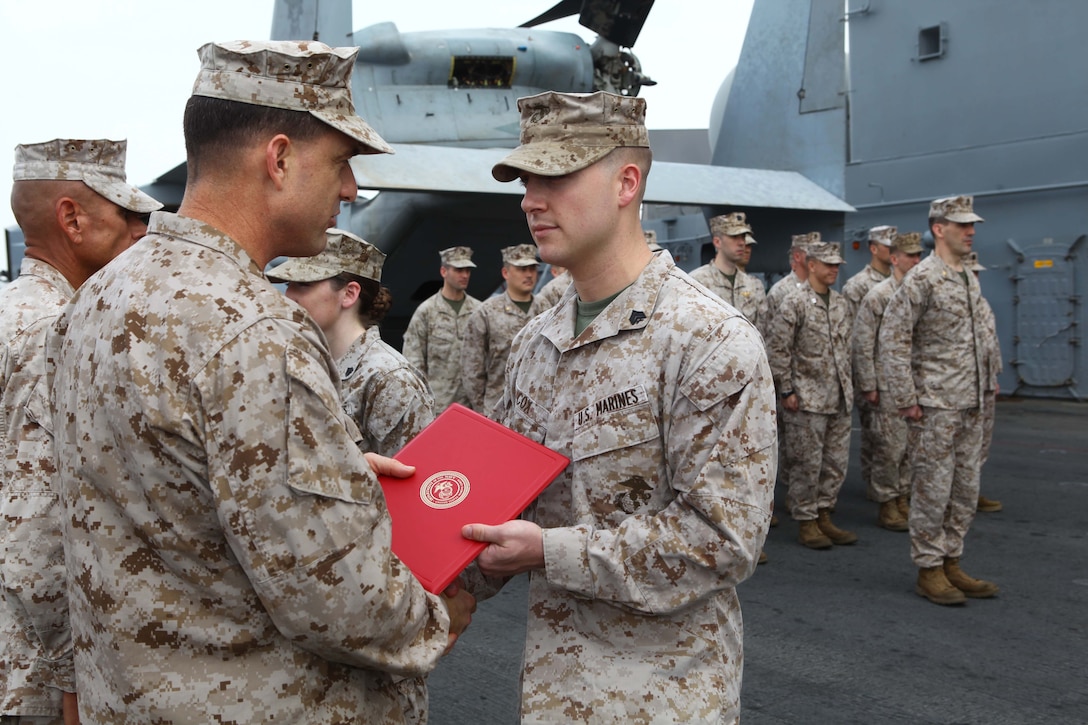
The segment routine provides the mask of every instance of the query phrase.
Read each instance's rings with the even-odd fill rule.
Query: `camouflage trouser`
[[[924,407],[921,421],[908,421],[908,452],[912,473],[912,495],[909,520],[912,559],[917,567],[926,568],[940,565],[945,558],[962,556],[963,541],[975,514],[979,489],[979,459],[982,435],[981,413],[978,408],[963,410],[948,410]]]
[[[907,455],[908,426],[906,422],[896,410],[879,410],[871,415],[871,419],[874,442],[872,452],[871,476],[869,488],[871,499],[878,502],[885,502],[900,496],[908,495],[910,491],[911,478]]]
[[[876,424],[875,418],[878,414],[878,407],[865,400],[862,394],[858,393],[855,397],[855,407],[858,412],[860,427],[860,437],[859,460],[862,481],[866,485],[868,497],[873,500],[880,500],[875,498],[872,482],[872,468],[875,448],[880,444],[878,433],[873,429]]]
[[[994,423],[996,411],[996,391],[987,391],[983,397],[982,409],[981,413],[982,417],[982,438],[980,458],[980,467],[985,464],[988,459],[994,428]]]
[[[833,414],[783,411],[785,450],[789,471],[788,485],[789,489],[788,503],[792,517],[799,521],[817,519],[818,509],[834,507],[845,477],[849,454],[851,415],[845,411]]]
[[[786,441],[784,431],[784,409],[780,397],[776,396],[777,402],[776,413],[778,452],[778,459],[779,463],[777,473],[777,484],[786,489],[787,505],[789,509],[789,474],[788,467],[789,463],[786,453]]]
[[[63,725],[63,719],[61,715],[49,716],[22,716],[2,715],[0,718],[0,725]]]

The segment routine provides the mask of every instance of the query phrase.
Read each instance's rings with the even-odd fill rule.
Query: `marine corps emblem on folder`
[[[470,490],[469,479],[457,471],[447,470],[435,473],[425,480],[420,489],[420,497],[427,506],[436,509],[446,509],[454,507],[466,499]]]

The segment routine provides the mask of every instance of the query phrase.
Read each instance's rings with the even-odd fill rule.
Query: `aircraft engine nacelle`
[[[390,143],[425,143],[479,147],[516,146],[518,139],[517,98],[550,90],[569,92],[592,92],[594,88],[594,64],[590,45],[572,33],[524,29],[496,29],[399,33],[393,23],[381,23],[355,32],[353,41],[359,45],[353,92],[357,110]]]

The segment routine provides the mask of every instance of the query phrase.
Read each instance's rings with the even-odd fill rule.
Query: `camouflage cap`
[[[193,87],[193,95],[306,112],[358,142],[362,154],[393,153],[392,148],[356,113],[352,98],[351,80],[357,48],[332,48],[317,41],[232,41],[204,44],[198,51],[202,66]]]
[[[458,246],[445,249],[439,252],[441,260],[443,266],[458,268],[475,268],[477,265],[471,261],[473,250],[466,246]]]
[[[327,246],[321,253],[311,257],[292,258],[267,271],[268,278],[275,282],[315,282],[328,279],[342,273],[347,273],[377,282],[381,282],[381,274],[386,255],[374,246],[361,238],[345,230],[333,228],[326,231]]]
[[[868,234],[868,241],[886,246],[891,246],[897,234],[897,228],[894,226],[883,225],[870,228]]]
[[[817,260],[826,264],[832,264],[839,265],[844,264],[844,260],[841,255],[841,244],[838,242],[825,242],[821,241],[810,244],[807,251],[808,258]]]
[[[655,252],[660,250],[663,248],[658,244],[656,231],[651,229],[652,230],[644,230],[644,238],[650,250]]]
[[[746,217],[744,212],[735,212],[727,214],[721,215],[713,217],[708,221],[712,236],[720,237],[725,236],[739,236],[751,233],[752,229],[746,222]]]
[[[520,244],[502,249],[502,257],[504,265],[519,266],[536,266],[538,263],[536,256],[537,251],[535,246],[531,244]]]
[[[648,133],[644,121],[646,105],[644,99],[599,91],[592,94],[578,94],[547,92],[518,99],[518,107],[521,114],[521,145],[492,168],[493,177],[501,183],[516,180],[523,171],[545,176],[563,176],[590,166],[618,147],[649,147]]]
[[[796,235],[792,235],[791,242],[791,249],[797,249],[806,250],[810,245],[821,241],[821,234],[817,231]]]
[[[929,212],[929,218],[943,218],[955,223],[972,223],[985,221],[982,217],[973,212],[973,196],[957,196],[939,199],[932,201]]]
[[[918,232],[907,232],[909,233],[897,234],[892,244],[892,251],[905,254],[921,254],[924,250],[921,240],[921,234]]]
[[[80,181],[106,199],[127,210],[138,213],[148,213],[162,208],[164,205],[127,182],[125,168],[128,141],[55,139],[49,142],[16,146],[12,181],[37,180],[63,180]]]
[[[977,272],[986,271],[986,267],[980,263],[977,252],[972,251],[963,256],[961,259],[962,265],[971,271]]]

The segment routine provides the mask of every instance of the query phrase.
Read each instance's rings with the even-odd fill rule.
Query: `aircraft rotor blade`
[[[532,27],[571,16],[580,13],[582,8],[582,0],[561,0],[557,4],[542,14],[531,20],[518,27]]]
[[[555,6],[537,17],[525,23],[520,27],[531,27],[578,14],[580,24],[619,46],[632,47],[637,39],[655,0],[561,0]]]

